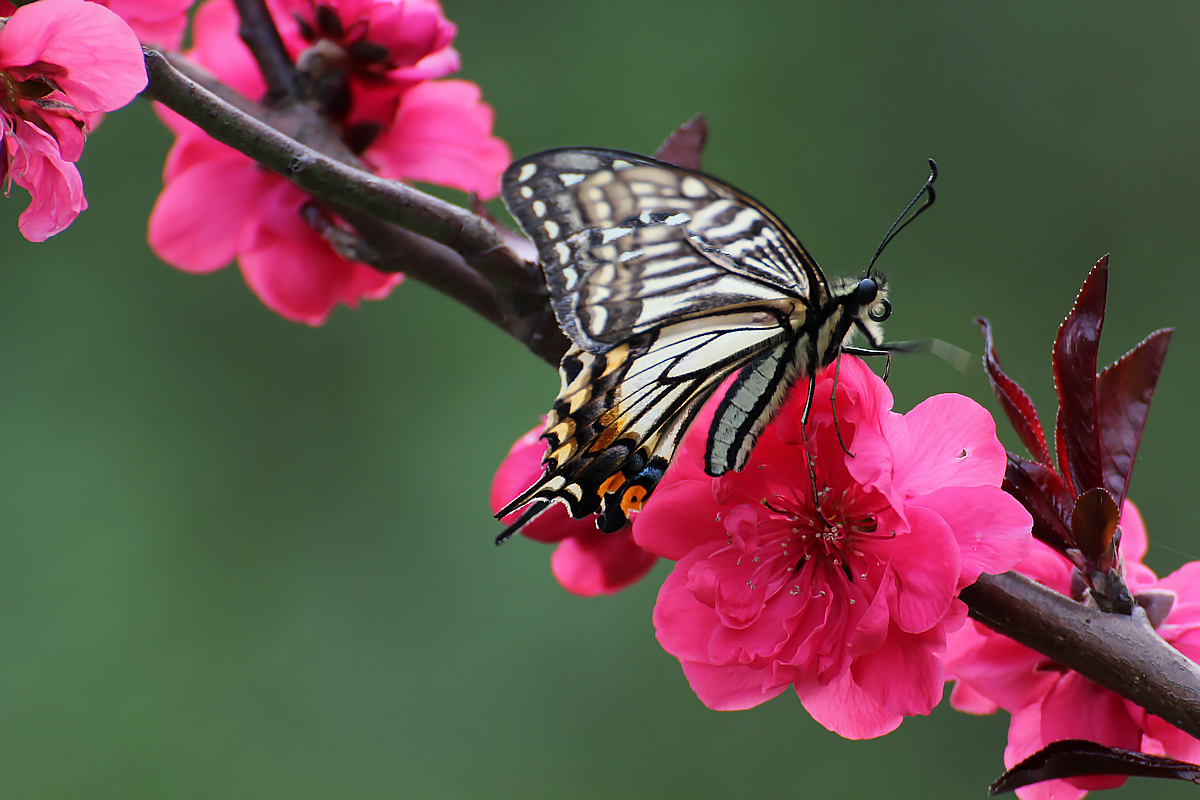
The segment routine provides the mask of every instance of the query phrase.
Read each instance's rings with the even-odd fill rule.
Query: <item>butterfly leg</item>
[[[838,418],[836,404],[837,389],[840,373],[840,363],[841,353],[839,353],[835,361],[835,372],[831,398],[831,403],[833,414],[835,431],[839,444],[846,455],[853,458],[854,454],[850,452],[845,443],[838,424]]]
[[[809,373],[808,390],[804,408],[801,419],[801,430],[805,453],[808,472],[813,493],[813,507],[817,516],[825,527],[832,527],[831,523],[823,516],[820,508],[821,504],[822,490],[818,490],[817,478],[815,472],[815,459],[808,447],[807,434],[807,425],[811,411],[816,389],[816,371],[814,370]]]
[[[885,369],[883,379],[886,383],[890,372],[891,357],[893,350],[889,349],[876,349],[862,348],[851,346],[843,346],[840,351],[839,356],[842,354],[854,355],[860,357],[877,357],[881,356],[886,357]]]

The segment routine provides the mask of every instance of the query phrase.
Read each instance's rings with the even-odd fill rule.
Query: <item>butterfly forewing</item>
[[[560,326],[579,347],[599,353],[630,337],[684,317],[701,316],[714,309],[764,305],[789,311],[797,303],[807,303],[815,287],[825,294],[823,275],[787,229],[764,208],[732,187],[705,176],[626,152],[582,149],[547,151],[514,163],[505,175],[504,198],[517,220],[536,243]]]

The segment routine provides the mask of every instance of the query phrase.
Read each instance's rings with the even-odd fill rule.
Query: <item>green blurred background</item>
[[[169,139],[142,101],[104,121],[81,162],[91,209],[52,242],[31,246],[15,230],[24,195],[0,202],[0,398],[3,554],[3,793],[14,798],[775,797],[978,797],[1000,771],[1007,717],[971,718],[943,707],[876,742],[846,742],[812,722],[792,695],[739,714],[706,711],[654,638],[649,614],[666,566],[618,597],[584,600],[562,592],[548,572],[549,548],[521,539],[497,551],[486,499],[492,472],[514,439],[534,424],[557,390],[555,371],[461,308],[413,281],[355,313],[343,308],[320,330],[285,322],[259,305],[233,268],[205,278],[179,273],[154,259],[143,238]],[[1193,4],[712,3],[446,0],[466,69],[497,110],[497,131],[518,155],[555,145],[590,144],[650,152],[673,127],[703,110],[713,131],[704,166],[775,208],[832,275],[861,272],[885,229],[925,178],[927,155],[940,162],[939,205],[893,245],[881,263],[893,281],[890,338],[941,337],[979,354],[974,314],[992,319],[1005,365],[1051,416],[1050,341],[1091,264],[1112,252],[1110,312],[1101,355],[1109,362],[1156,327],[1177,326],[1132,487],[1154,541],[1147,560],[1163,574],[1200,553],[1189,497],[1200,425],[1196,397],[1200,99],[1200,8]],[[891,385],[901,411],[935,392],[960,391],[996,408],[977,364],[964,376],[929,356],[894,363]],[[1190,787],[1141,780],[1112,797],[1183,797]]]

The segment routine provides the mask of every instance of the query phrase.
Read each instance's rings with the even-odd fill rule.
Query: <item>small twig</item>
[[[972,618],[1128,699],[1194,737],[1200,737],[1200,668],[1156,634],[1140,607],[1130,616],[1088,608],[1013,571],[997,576],[985,575],[961,592],[961,599],[968,604]]]
[[[285,105],[297,101],[301,95],[298,74],[264,0],[234,0],[240,19],[239,36],[251,51],[263,75],[268,90],[263,102],[268,106]]]

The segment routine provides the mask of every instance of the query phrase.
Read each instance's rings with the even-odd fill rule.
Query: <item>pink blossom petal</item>
[[[74,164],[64,160],[60,155],[58,143],[42,130],[19,119],[14,119],[11,133],[2,139],[10,160],[8,178],[31,193],[31,203],[19,217],[18,228],[29,241],[41,242],[66,228],[87,206],[80,175]]]
[[[1142,752],[1166,756],[1191,763],[1200,763],[1200,741],[1166,722],[1160,718],[1143,712],[1142,726],[1145,732],[1141,748]],[[1130,712],[1142,711],[1135,707]]]
[[[202,133],[198,127],[180,115],[155,101],[152,105],[152,109],[163,125],[177,137],[185,135],[192,135],[196,138],[204,137],[215,144],[216,142]]]
[[[41,0],[18,8],[0,31],[0,69],[29,66],[41,62],[62,68],[62,73],[53,75],[54,80],[70,99],[71,104],[83,112],[111,111],[126,105],[146,86],[147,78],[140,44],[128,25],[106,7],[80,0]]]
[[[556,549],[551,560],[553,574],[562,586],[573,594],[587,597],[615,593],[642,578],[657,563],[657,557],[644,550],[635,543],[629,530],[608,534],[601,533],[592,525],[590,530],[565,539]]]
[[[873,652],[883,646],[888,634],[891,616],[891,607],[895,599],[896,592],[894,572],[888,568],[876,590],[875,596],[870,602],[867,610],[855,627],[854,634],[850,644],[855,656]]]
[[[911,500],[912,507],[921,507],[933,512],[948,525],[957,541],[962,561],[958,585],[960,589],[975,582],[981,574],[1000,574],[1009,570],[1029,555],[1032,544],[1032,518],[1016,499],[997,487],[982,486],[978,487],[948,487]]]
[[[80,122],[70,115],[63,113],[54,113],[40,114],[35,111],[26,118],[39,119],[50,128],[51,137],[57,142],[60,157],[65,161],[77,162],[81,156],[86,142],[86,136]],[[50,98],[61,97],[61,93],[53,93]],[[23,101],[21,105],[26,106]]]
[[[882,709],[901,716],[926,715],[941,701],[945,681],[943,664],[937,654],[944,648],[946,634],[939,628],[916,634],[905,633],[893,625],[883,645],[873,652],[856,658],[851,668],[855,684]]]
[[[273,184],[282,183],[282,179],[266,174],[250,159],[231,151],[231,155],[197,162],[190,168],[178,174],[164,187],[151,213],[148,228],[149,243],[159,257],[173,266],[189,272],[204,273],[219,269],[234,260],[243,223],[254,219],[263,196]],[[218,196],[223,202],[212,202]]]
[[[481,92],[475,84],[458,80],[420,82],[405,94],[393,125],[379,137],[368,151],[369,157],[380,166],[380,174],[406,180],[425,181],[478,194],[484,200],[499,193],[499,176],[512,157],[504,141],[492,136],[492,109],[480,100]]]
[[[403,281],[405,276],[401,273],[385,273],[363,264],[352,262],[353,268],[350,279],[340,299],[342,303],[352,308],[356,306],[358,300],[379,300],[388,297],[393,289]]]
[[[455,49],[447,47],[431,54],[422,59],[414,65],[397,69],[390,73],[390,77],[398,81],[411,82],[441,78],[458,71],[461,67],[461,58]]]
[[[1018,564],[1015,569],[1035,581],[1064,595],[1070,595],[1072,566],[1066,558],[1042,542],[1033,540],[1029,555]]]
[[[713,540],[724,539],[724,528],[716,521],[717,507],[713,502],[711,484],[707,481],[680,480],[672,483],[662,482],[633,523],[633,534],[639,545],[661,557],[678,561],[698,545],[697,533]]]
[[[902,630],[914,633],[927,630],[943,618],[955,593],[960,566],[959,548],[951,529],[941,517],[920,507],[912,506],[907,511],[911,531],[896,538],[893,546],[886,551],[892,560],[891,568],[899,577],[892,621]]]
[[[977,692],[967,684],[961,681],[956,681],[950,697],[952,707],[961,712],[977,715],[986,715],[994,713],[999,709],[998,705]]]
[[[996,437],[994,420],[981,405],[961,395],[944,394],[932,397],[924,401],[903,417],[904,427],[891,432],[891,438],[897,453],[897,469],[893,480],[909,497],[927,494],[947,486],[999,486],[1006,464],[1005,450]]]
[[[688,575],[691,568],[701,557],[697,552],[678,561],[660,588],[653,613],[653,622],[660,645],[669,653],[682,661],[709,662],[708,646],[712,631],[716,629],[716,615],[711,606],[701,603],[688,586]]]
[[[109,8],[128,24],[143,43],[170,50],[178,48],[188,21],[188,12],[194,0],[101,0],[102,4]]]
[[[1175,600],[1165,624],[1158,631],[1160,635],[1194,661],[1200,656],[1200,633],[1196,632],[1196,628],[1200,628],[1200,561],[1190,561],[1158,582],[1155,588],[1170,591],[1175,594]]]
[[[1120,550],[1124,558],[1128,560],[1141,561],[1145,556],[1148,545],[1148,539],[1143,519],[1138,509],[1130,500],[1126,499],[1123,505],[1120,520],[1122,535],[1120,546]]]
[[[434,51],[438,46],[453,38],[453,25],[444,22],[439,9],[423,8],[406,3],[395,5],[379,4],[371,8],[367,40],[388,47],[390,60],[397,65],[413,65]],[[443,23],[451,27],[449,39],[439,30]]]
[[[1141,733],[1131,716],[1122,698],[1074,672],[1066,672],[1047,694],[1042,706],[1042,736],[1047,742],[1073,738],[1082,738],[1112,747],[1136,750],[1140,743]]]
[[[993,634],[972,621],[949,634],[946,663],[953,675],[976,692],[1009,711],[1013,712],[1041,699],[1059,679],[1061,672],[1046,668],[1049,662],[1045,658],[1006,637]],[[974,642],[973,647],[967,649],[962,645],[966,641]]]
[[[729,666],[717,666],[689,661],[680,661],[689,684],[700,700],[710,709],[722,711],[745,710],[756,706],[779,695],[787,688],[786,684],[764,688],[764,675],[762,671],[737,665]]]
[[[1011,768],[1049,743],[1041,735],[1040,720],[1041,716],[1040,703],[1014,712],[1010,726],[1007,746],[1005,750],[1004,761],[1006,767]],[[1017,789],[1016,793],[1020,800],[1078,800],[1085,795],[1085,791],[1060,780],[1055,780],[1037,783]]]
[[[314,325],[321,325],[337,302],[352,304],[358,299],[346,294],[358,265],[343,259],[300,218],[299,209],[308,199],[300,190],[281,180],[261,196],[255,219],[248,220],[238,246],[238,260],[247,283],[266,305],[287,319]],[[402,276],[388,276],[394,285]]]
[[[863,689],[856,684],[850,672],[846,671],[836,680],[824,684],[811,678],[795,684],[795,688],[803,706],[814,719],[828,729],[846,738],[853,739],[865,739],[878,737],[895,730],[903,720],[902,716],[887,712],[871,699]]]

